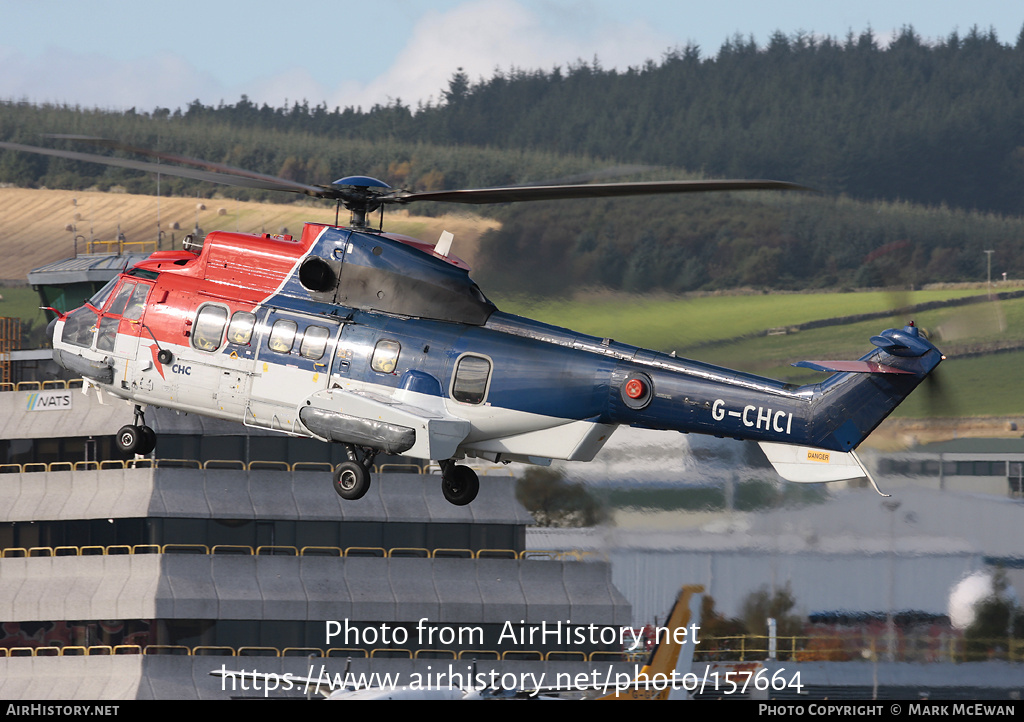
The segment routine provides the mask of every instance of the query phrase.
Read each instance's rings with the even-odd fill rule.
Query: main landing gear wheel
[[[143,455],[147,455],[153,452],[155,448],[157,439],[155,431],[150,427],[144,425],[139,427],[141,434],[140,444],[135,453]]]
[[[475,499],[479,490],[479,480],[477,475],[470,467],[459,465],[450,464],[443,470],[442,481],[442,491],[445,499],[453,505],[462,506],[467,505]]]
[[[126,425],[119,430],[116,437],[116,441],[120,450],[126,453],[144,455],[151,453],[155,449],[156,441],[156,434],[149,426]]]
[[[334,473],[333,483],[336,493],[344,499],[351,501],[362,498],[367,492],[370,486],[370,473],[362,463],[355,461],[345,461],[338,465]]]

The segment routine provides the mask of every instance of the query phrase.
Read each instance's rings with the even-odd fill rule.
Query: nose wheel
[[[152,428],[145,425],[144,413],[139,405],[135,405],[135,424],[123,426],[117,433],[116,440],[118,448],[127,454],[148,455],[155,449],[157,439],[156,434]]]
[[[479,480],[477,474],[469,467],[455,464],[452,460],[440,462],[442,469],[442,492],[446,500],[453,505],[462,506],[469,504],[476,498],[479,490]]]

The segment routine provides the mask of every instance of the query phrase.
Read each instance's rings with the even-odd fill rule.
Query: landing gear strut
[[[140,405],[135,405],[134,418],[134,424],[123,426],[118,432],[116,438],[117,445],[122,451],[129,454],[146,455],[151,453],[155,449],[157,437],[153,429],[145,425],[144,413]]]
[[[333,483],[336,493],[344,499],[352,501],[362,498],[368,491],[371,483],[370,472],[377,451],[369,448],[360,448],[353,445],[346,445],[348,460],[338,465],[334,472]]]
[[[445,499],[453,505],[462,506],[467,505],[475,499],[479,490],[479,480],[477,474],[469,467],[455,464],[453,460],[439,461],[442,471],[442,491]]]

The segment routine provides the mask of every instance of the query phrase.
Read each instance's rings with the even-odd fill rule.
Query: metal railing
[[[85,254],[105,254],[124,255],[126,252],[131,253],[152,253],[156,251],[158,246],[157,241],[153,240],[147,241],[136,241],[116,240],[98,240],[87,241],[85,245]]]
[[[343,658],[472,660],[551,661],[615,662],[626,661],[622,653],[596,652],[589,654],[578,651],[519,651],[428,649],[413,650],[405,648],[336,648],[251,646],[233,647],[225,645],[201,645],[193,646],[161,644],[147,645],[125,644],[121,645],[60,645],[0,647],[0,657],[75,656],[149,655],[204,656],[326,657]]]
[[[535,552],[528,550],[520,552],[510,549],[490,549],[475,551],[470,549],[401,547],[392,548],[356,546],[343,547],[335,546],[253,545],[233,544],[218,544],[212,546],[200,543],[180,543],[148,544],[133,545],[123,544],[108,545],[8,547],[0,550],[0,558],[12,558],[154,554],[179,554],[265,556],[273,555],[302,557],[309,556],[397,558],[445,558],[486,559],[495,558],[518,559],[532,559]]]
[[[889,653],[890,641],[885,631],[876,634],[864,633],[775,637],[775,658],[781,661],[804,662],[887,661],[923,663],[951,662],[956,663],[997,659],[1014,662],[1024,662],[1024,639],[1000,638],[968,638],[954,632],[939,635],[899,633],[891,644],[893,652]],[[702,638],[695,654],[695,661],[707,662],[728,661],[751,661],[769,659],[771,640],[768,636],[740,635]]]
[[[56,390],[79,389],[84,385],[84,380],[80,378],[69,380],[60,380],[60,379],[40,381],[4,382],[0,383],[0,392],[27,391]]]
[[[142,468],[188,468],[196,470],[221,470],[254,471],[270,470],[291,473],[301,471],[333,472],[335,467],[329,462],[315,462],[307,461],[293,462],[262,460],[245,461],[229,459],[214,459],[203,461],[192,459],[162,458],[142,458],[125,460],[33,462],[0,464],[0,473],[30,473],[89,470],[110,470]],[[431,475],[429,467],[412,464],[385,463],[371,467],[371,473],[386,473],[398,467],[411,470],[408,473]],[[490,471],[507,471],[498,467],[474,467],[478,474],[486,475]]]
[[[130,654],[200,656],[295,656],[464,660],[618,662],[632,660],[628,652],[598,651],[587,653],[577,649],[542,652],[538,650],[435,649],[381,648],[336,648],[255,646],[199,645],[192,647],[181,645],[52,645],[0,647],[0,657],[61,656],[105,656]],[[935,663],[961,663],[997,659],[1024,664],[1024,640],[1008,639],[968,639],[953,635],[937,644],[934,636],[902,636],[895,657],[896,662]],[[885,661],[885,639],[866,639],[863,650],[850,646],[851,636],[814,635],[777,638],[777,660],[793,662]],[[748,635],[703,638],[694,657],[696,662],[745,661],[765,661],[768,657],[768,637]],[[928,647],[928,654],[921,654],[921,647]]]

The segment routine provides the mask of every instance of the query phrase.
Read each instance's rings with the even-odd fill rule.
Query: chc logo
[[[191,366],[176,363],[172,365],[172,372],[178,374],[189,376],[191,375]]]

